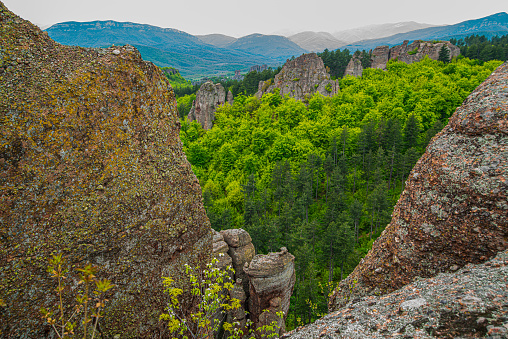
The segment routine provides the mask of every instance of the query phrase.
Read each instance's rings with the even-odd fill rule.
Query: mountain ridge
[[[406,40],[412,41],[417,40],[448,40],[452,38],[461,38],[473,34],[484,35],[489,38],[496,35],[501,35],[508,34],[508,13],[504,12],[500,12],[482,18],[467,20],[451,25],[432,27],[417,30],[405,33],[399,33],[388,37],[362,41],[340,47],[347,48],[351,50],[362,49],[368,50],[383,45],[393,46],[401,43]]]

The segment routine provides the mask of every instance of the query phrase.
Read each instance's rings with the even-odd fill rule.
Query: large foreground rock
[[[123,338],[164,336],[165,331],[158,318],[168,303],[162,291],[161,276],[185,277],[181,271],[184,263],[199,266],[210,260],[212,239],[208,220],[203,207],[200,187],[182,150],[175,97],[166,79],[157,67],[142,60],[138,51],[131,46],[96,49],[63,46],[56,43],[37,27],[13,14],[0,1],[0,297],[8,305],[0,308],[0,330],[4,338],[43,338],[54,334],[41,318],[39,308],[57,309],[56,282],[46,270],[51,253],[62,253],[69,263],[64,300],[69,316],[75,303],[77,285],[75,268],[91,263],[98,267],[97,278],[108,278],[116,286],[108,296],[105,314],[99,325],[104,337],[112,338],[119,334]],[[192,304],[184,303],[184,309],[191,309]]]
[[[481,263],[508,247],[508,68],[508,62],[501,66],[467,98],[450,119],[449,123],[431,142],[409,176],[406,186],[394,210],[392,221],[374,244],[371,250],[350,276],[341,283],[330,299],[329,308],[333,312],[350,300],[369,295],[381,295],[392,292],[420,277],[432,277],[441,272],[453,271],[469,263]]]
[[[256,97],[261,98],[264,93],[268,93],[272,91],[276,88],[280,88],[280,94],[284,96],[289,96],[299,100],[303,100],[307,99],[317,92],[325,96],[334,96],[339,90],[339,82],[336,80],[331,80],[329,73],[327,71],[321,58],[314,53],[301,55],[293,60],[288,60],[284,65],[282,69],[275,77],[273,84],[268,81],[260,81]]]
[[[210,81],[206,81],[196,93],[196,99],[193,101],[191,109],[188,115],[188,121],[197,121],[206,130],[211,129],[213,125],[213,121],[215,120],[215,112],[217,108],[225,103],[226,97],[226,93],[224,88],[220,83],[214,84]],[[230,99],[228,91],[228,101]],[[231,102],[232,100],[232,94],[231,96]]]
[[[480,265],[469,264],[455,273],[441,273],[434,278],[419,279],[403,288],[384,296],[369,296],[353,299],[344,307],[318,320],[314,323],[287,333],[281,337],[286,339],[335,338],[349,338],[353,339],[376,338],[483,338],[501,339],[508,337],[508,250],[500,253],[492,260]]]

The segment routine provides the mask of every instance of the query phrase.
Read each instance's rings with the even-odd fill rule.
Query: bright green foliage
[[[181,97],[177,98],[177,109],[180,117],[183,118],[183,117],[187,116],[190,111],[191,110],[193,101],[197,98],[195,94],[191,94],[189,95],[185,95]]]
[[[164,291],[168,298],[167,313],[161,314],[159,320],[165,321],[173,339],[179,338],[186,339],[190,338],[197,339],[210,337],[215,333],[222,333],[220,325],[227,312],[240,309],[240,300],[230,297],[229,292],[233,287],[232,278],[235,272],[229,265],[225,270],[217,269],[218,259],[214,259],[207,265],[205,270],[195,269],[185,263],[186,272],[191,286],[191,295],[198,303],[192,311],[182,309],[179,301],[185,292],[181,289],[173,287],[174,279],[170,277],[163,277]],[[234,339],[255,338],[255,334],[260,338],[276,338],[279,328],[278,321],[274,321],[270,324],[264,325],[254,329],[251,320],[247,320],[247,334],[240,327],[239,322],[223,322],[223,329],[228,339]],[[278,311],[277,315],[279,322],[285,314]],[[267,310],[263,312],[271,312]]]
[[[218,260],[213,258],[213,261],[207,265],[205,270],[195,269],[185,263],[185,267],[191,286],[191,294],[198,302],[195,309],[190,312],[181,308],[179,300],[183,294],[183,290],[172,286],[174,281],[172,277],[163,277],[164,291],[169,298],[168,302],[167,313],[161,314],[159,320],[165,321],[171,334],[176,338],[205,338],[210,334],[218,331],[221,320],[219,316],[222,311],[234,310],[239,308],[240,304],[238,299],[230,298],[229,291],[233,288],[232,277],[235,271],[229,266],[224,270],[219,270],[216,266]]]
[[[48,323],[54,330],[58,338],[75,338],[75,330],[80,328],[84,339],[94,338],[96,333],[98,323],[104,309],[105,305],[104,293],[113,287],[110,281],[106,279],[101,280],[95,279],[96,268],[89,264],[81,269],[76,269],[80,272],[79,277],[79,283],[84,285],[84,290],[76,296],[77,305],[73,308],[74,312],[69,316],[65,316],[65,310],[69,308],[69,305],[64,305],[62,295],[65,289],[63,282],[68,272],[67,266],[64,258],[59,254],[52,257],[49,261],[47,272],[57,279],[58,283],[56,290],[58,294],[58,311],[56,315],[54,311],[47,310],[41,307],[41,313]],[[77,321],[70,322],[82,316],[81,327],[77,327]],[[88,306],[90,302],[95,302],[92,306]]]
[[[215,230],[242,226],[250,233],[258,253],[265,253],[286,246],[296,257],[297,279],[287,320],[288,328],[315,320],[318,313],[326,312],[327,294],[316,286],[332,285],[349,274],[387,224],[394,205],[403,189],[408,175],[430,140],[446,124],[448,119],[469,93],[485,79],[501,62],[493,61],[481,65],[468,59],[453,60],[448,64],[426,58],[420,62],[411,64],[393,61],[388,63],[387,70],[365,69],[362,78],[346,77],[340,81],[341,91],[331,98],[316,94],[305,104],[290,98],[281,97],[277,91],[264,95],[261,101],[252,97],[238,96],[233,105],[225,105],[217,110],[213,129],[204,132],[192,123],[183,122],[181,136],[186,154],[203,188],[207,213]]]

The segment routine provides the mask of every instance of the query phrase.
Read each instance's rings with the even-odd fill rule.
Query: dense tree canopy
[[[473,59],[477,59],[481,61],[499,60],[504,61],[508,60],[508,34],[500,37],[492,37],[490,40],[484,36],[472,35],[459,40],[455,39],[451,39],[450,42],[460,47],[461,55]]]
[[[491,61],[483,64],[464,58],[446,63],[426,59],[410,65],[394,61],[388,63],[387,70],[365,69],[362,78],[346,77],[340,81],[341,92],[330,98],[316,94],[306,103],[283,97],[276,91],[264,95],[261,101],[253,96],[237,95],[233,105],[225,104],[217,110],[214,127],[206,132],[195,122],[182,121],[181,139],[188,158],[203,188],[205,205],[212,225],[217,230],[239,226],[248,230],[258,253],[278,250],[285,245],[296,257],[297,280],[288,319],[288,327],[312,321],[326,310],[327,295],[337,281],[349,274],[390,220],[391,213],[409,173],[430,140],[446,124],[448,119],[469,93],[485,79],[501,62]]]

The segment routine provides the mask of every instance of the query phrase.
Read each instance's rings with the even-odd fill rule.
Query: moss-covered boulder
[[[210,258],[212,239],[209,223],[203,207],[200,187],[183,152],[179,136],[179,124],[173,91],[159,69],[151,63],[143,61],[135,48],[129,46],[100,49],[89,49],[59,45],[35,26],[13,14],[0,1],[0,297],[7,305],[0,308],[0,328],[2,335],[12,338],[38,338],[50,335],[50,329],[40,316],[39,307],[56,308],[55,282],[46,271],[49,256],[62,252],[70,269],[64,292],[64,302],[70,311],[76,292],[75,268],[91,263],[98,267],[97,277],[110,279],[116,286],[109,295],[105,318],[101,320],[101,331],[106,338],[121,334],[121,338],[164,336],[164,326],[157,320],[167,301],[162,291],[161,276],[174,276],[181,284],[185,280],[181,272],[183,263],[200,266]]]

